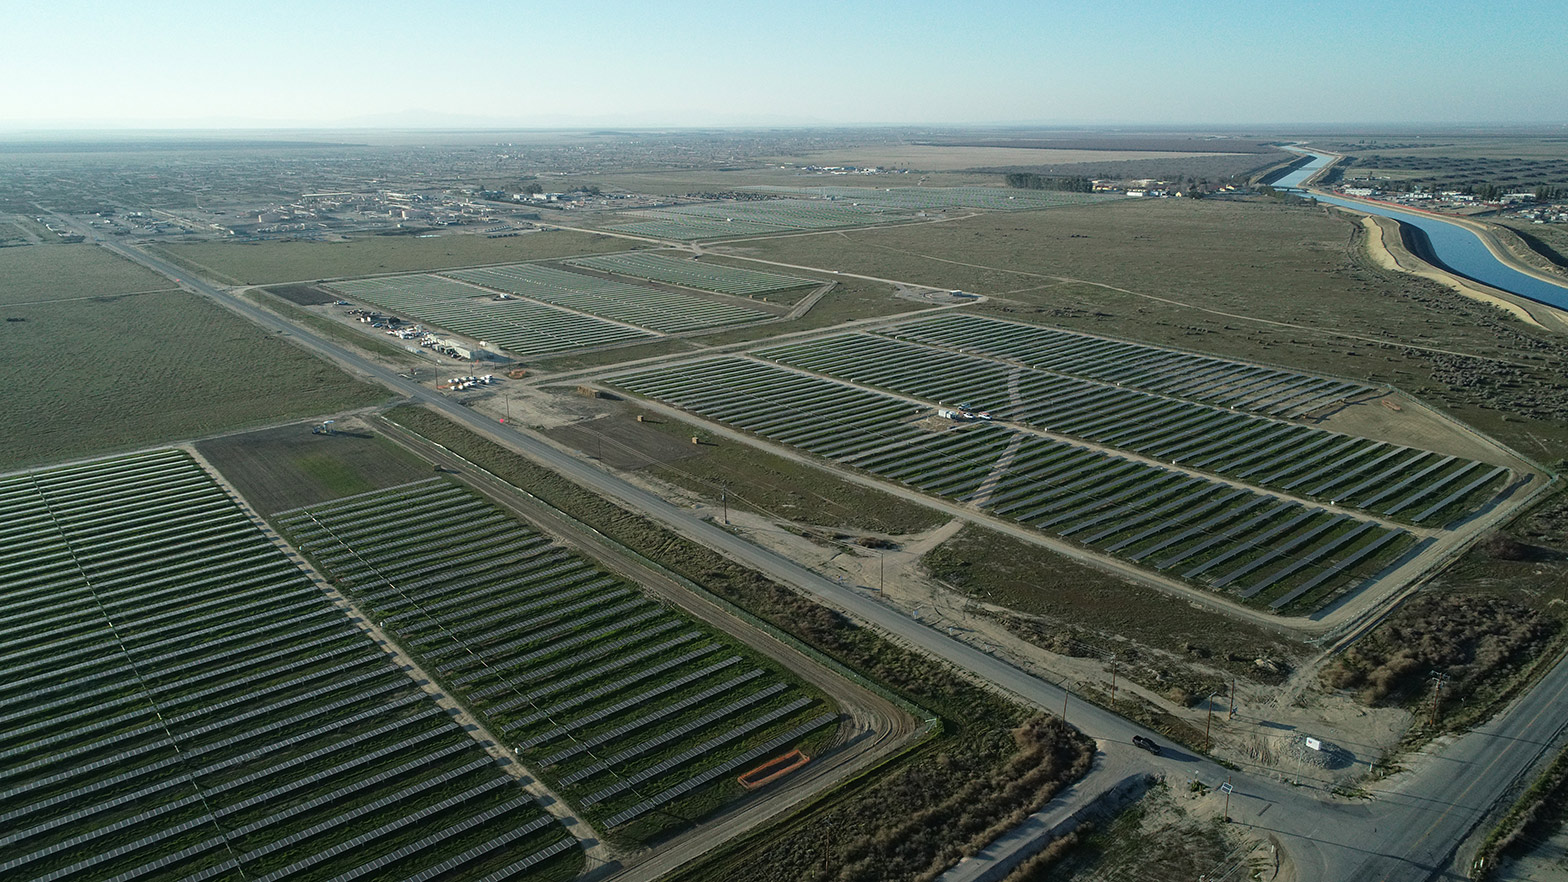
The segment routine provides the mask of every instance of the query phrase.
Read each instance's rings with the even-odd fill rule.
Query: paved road
[[[1237,822],[1278,836],[1298,879],[1386,882],[1465,878],[1448,870],[1457,846],[1562,739],[1568,716],[1568,665],[1557,664],[1533,691],[1489,724],[1421,760],[1418,770],[1394,779],[1368,803],[1347,804],[1323,800],[1321,793],[1242,773],[1235,775],[1230,814]],[[182,282],[268,329],[292,335],[301,345],[415,400],[426,403],[457,422],[691,538],[844,611],[897,640],[938,657],[1043,709],[1063,707],[1062,690],[978,649],[925,626],[867,596],[738,537],[672,503],[528,435],[506,428],[337,344],[299,328],[160,259],[115,243],[99,241],[114,252]],[[1095,706],[1075,702],[1067,719],[1099,742],[1119,766],[1129,759],[1131,735],[1154,733]],[[1214,787],[1228,774],[1209,761],[1170,749],[1160,758],[1130,753],[1177,782],[1192,774]]]

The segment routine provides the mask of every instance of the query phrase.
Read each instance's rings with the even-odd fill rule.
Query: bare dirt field
[[[1538,843],[1532,851],[1519,857],[1504,860],[1489,878],[1497,882],[1568,882],[1568,827],[1560,828],[1547,839]]]
[[[708,448],[660,431],[624,413],[558,427],[544,433],[563,443],[589,453],[611,467],[618,469],[637,469],[648,468],[704,455]]]
[[[1321,422],[1309,421],[1328,429],[1354,435],[1388,441],[1505,466],[1520,472],[1532,471],[1533,467],[1486,439],[1460,427],[1422,402],[1397,393],[1374,397],[1368,396],[1323,415]]]
[[[1035,872],[1022,871],[1009,878],[1009,882],[1100,882],[1113,879],[1149,880],[1270,878],[1267,842],[1242,830],[1216,823],[1222,802],[1209,791],[1189,789],[1186,781],[1170,780],[1155,787],[1103,828],[1076,833],[1069,844],[1075,847],[1057,863],[1048,853],[1025,867]]]

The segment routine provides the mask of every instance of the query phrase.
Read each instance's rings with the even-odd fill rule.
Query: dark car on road
[[[1158,755],[1161,753],[1161,748],[1156,742],[1141,735],[1134,735],[1131,742],[1136,746],[1148,751],[1153,754]]]

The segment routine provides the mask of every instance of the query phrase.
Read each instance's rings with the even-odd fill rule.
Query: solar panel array
[[[757,356],[830,376],[935,402],[988,412],[995,418],[1084,439],[1123,451],[1326,502],[1419,521],[1443,511],[1453,515],[1462,511],[1431,503],[1478,479],[1485,483],[1500,479],[1508,470],[1469,459],[1326,431],[1318,428],[1143,391],[1122,384],[1081,378],[871,334],[842,334],[805,343],[756,350]],[[1485,491],[1470,494],[1469,502],[1477,506],[1487,498]]]
[[[448,271],[450,277],[559,306],[563,306],[663,333],[676,333],[756,321],[771,318],[771,314],[745,306],[700,296],[660,290],[646,286],[531,264]]]
[[[758,746],[792,732],[791,742],[835,723],[837,715],[788,677],[719,633],[655,599],[519,522],[459,485],[432,480],[280,514],[278,522],[304,550],[451,687],[502,736],[514,743],[529,768],[590,816],[615,827],[715,785]],[[675,816],[665,812],[653,822],[667,826]]]
[[[938,496],[961,501],[1138,564],[1274,609],[1313,609],[1361,583],[1411,544],[1410,532],[1396,525],[1332,511],[1311,504],[985,420],[964,426],[934,419],[935,406],[739,356],[724,356],[613,377],[616,385],[846,465],[899,481]]]
[[[870,205],[859,205],[846,201],[783,199],[761,199],[752,201],[711,202],[636,212],[638,223],[613,227],[617,230],[642,235],[685,240],[864,225],[910,220],[913,216],[907,213]]]
[[[678,257],[670,254],[644,251],[622,253],[572,259],[566,262],[572,265],[618,274],[733,295],[750,295],[820,284],[815,280],[696,260],[691,256]]]
[[[945,187],[906,187],[884,188],[827,186],[819,187],[753,186],[745,189],[757,191],[811,197],[833,204],[847,203],[869,208],[914,211],[965,207],[1004,211],[1032,210],[1066,205],[1085,204],[1122,199],[1121,196],[1045,190],[1024,190],[977,186]]]
[[[792,228],[771,224],[767,224],[654,212],[639,212],[636,216],[642,219],[634,223],[616,225],[609,228],[617,232],[659,239],[689,241],[788,232]]]
[[[24,880],[221,879],[383,879],[480,879],[538,854],[535,866],[555,872],[576,858],[576,841],[426,695],[267,538],[212,479],[183,452],[167,450],[0,480],[0,865],[0,878]]]
[[[901,324],[887,333],[894,337],[1015,362],[1031,367],[1108,382],[1166,395],[1269,415],[1294,417],[1378,391],[1367,384],[1058,329],[960,313],[948,314]]]
[[[617,231],[662,239],[695,240],[870,225],[917,220],[923,212],[964,208],[1004,211],[1034,210],[1065,205],[1075,205],[1125,198],[1118,196],[1042,190],[1016,190],[991,187],[898,187],[894,188],[754,186],[745,189],[785,198],[711,202],[641,211],[625,216],[638,218],[637,222],[612,227]]]

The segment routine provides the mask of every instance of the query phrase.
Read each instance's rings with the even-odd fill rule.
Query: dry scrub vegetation
[[[1441,716],[1448,727],[1472,724],[1515,693],[1540,661],[1554,659],[1568,638],[1568,549],[1561,548],[1568,525],[1568,492],[1560,491],[1505,528],[1486,537],[1416,597],[1324,671],[1323,682],[1331,688],[1353,690],[1365,704],[1430,708],[1433,671],[1444,673]]]
[[[1433,671],[1440,671],[1449,678],[1444,690],[1453,696],[1473,694],[1485,681],[1509,674],[1540,650],[1558,630],[1558,624],[1524,605],[1498,595],[1446,596],[1422,596],[1398,612],[1388,624],[1345,653],[1324,675],[1326,684],[1333,688],[1358,690],[1358,697],[1368,705],[1407,704],[1421,699],[1427,691]]]
[[[1523,795],[1482,844],[1476,856],[1477,860],[1485,869],[1474,877],[1480,879],[1500,878],[1509,879],[1535,877],[1507,872],[1508,861],[1526,856],[1534,852],[1541,858],[1547,858],[1553,850],[1549,841],[1560,834],[1568,814],[1568,752],[1560,754]]]
[[[1067,780],[1077,779],[1089,769],[1094,747],[1057,718],[1038,716],[1010,732],[1001,728],[973,732],[868,786],[848,798],[806,816],[810,819],[759,849],[749,849],[743,859],[705,868],[710,872],[687,877],[742,882],[769,880],[809,880],[813,882],[902,882],[934,879],[964,856],[971,855],[1049,800]]]
[[[1099,882],[1103,880],[1259,879],[1248,871],[1259,869],[1249,857],[1253,847],[1234,826],[1223,825],[1217,817],[1205,821],[1187,811],[1180,803],[1186,799],[1173,795],[1169,786],[1161,783],[1101,830],[1087,824],[1052,845],[1008,876],[1006,882]],[[1265,870],[1260,878],[1269,878]]]
[[[1196,608],[1187,601],[1069,559],[1046,548],[972,525],[927,554],[922,562],[929,573],[969,598],[1017,612],[1006,621],[1012,631],[1048,650],[1069,656],[1106,658],[1114,652],[1122,664],[1123,673],[1160,692],[1175,687],[1196,689],[1222,681],[1221,670],[1263,683],[1280,683],[1304,654],[1302,646],[1266,629],[1238,621],[1221,622],[1216,613]],[[1186,661],[1212,676],[1184,671]]]

